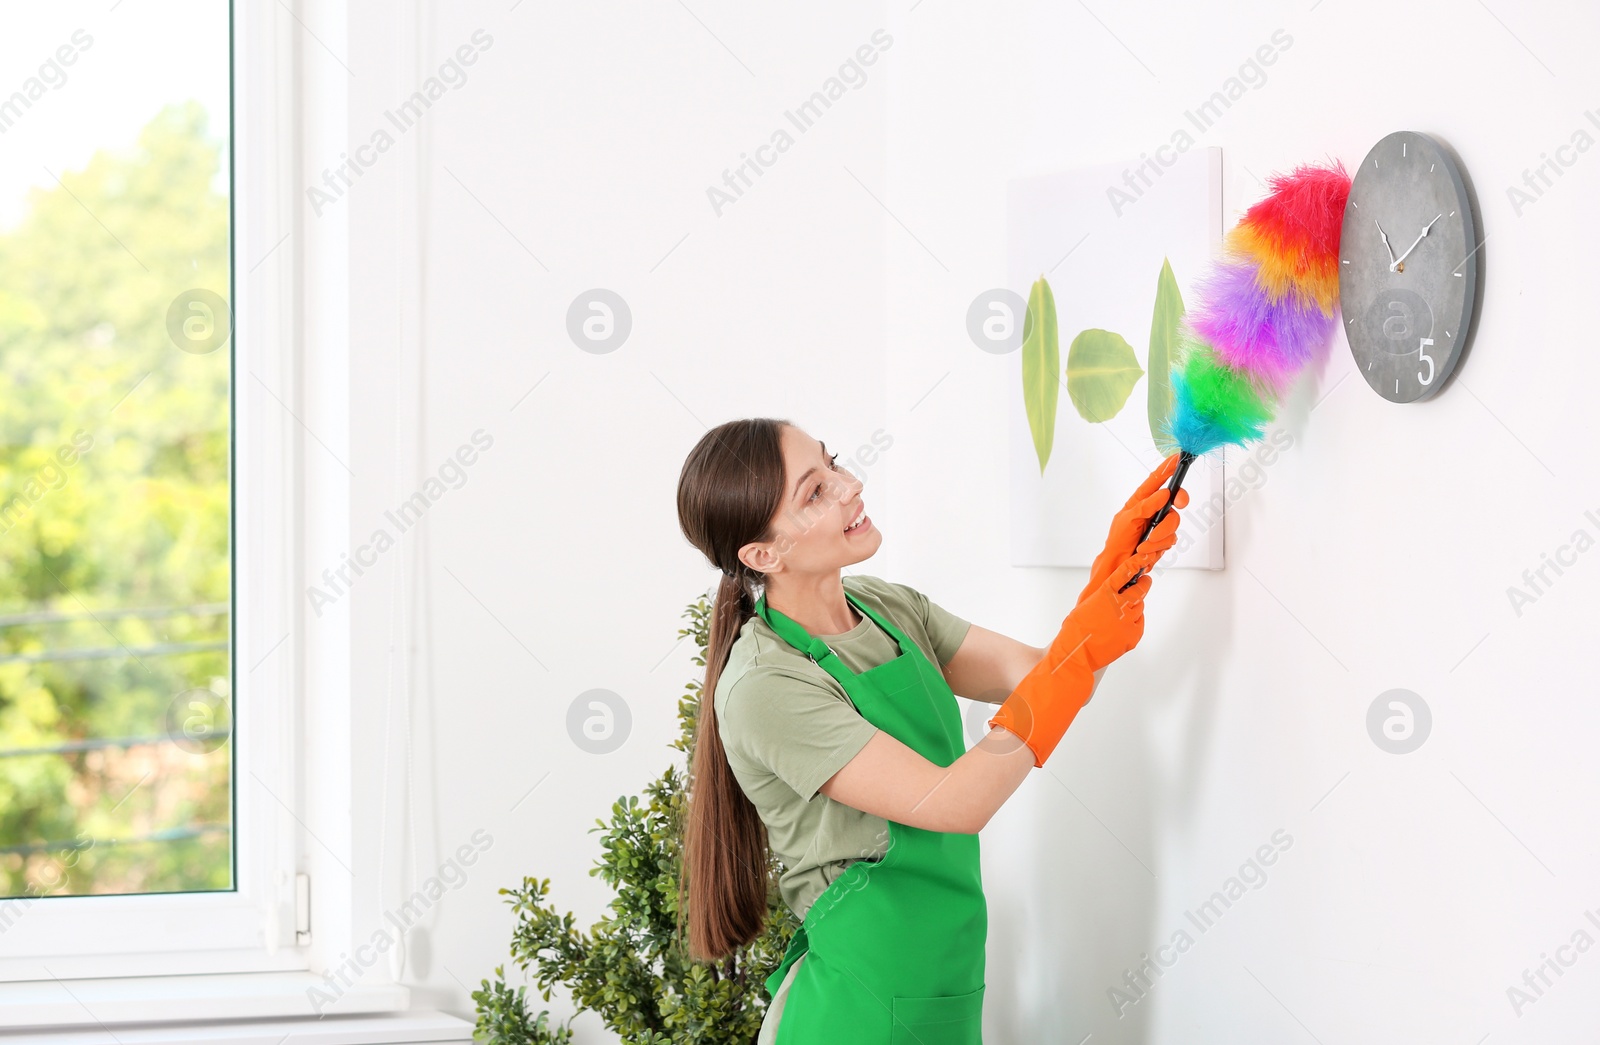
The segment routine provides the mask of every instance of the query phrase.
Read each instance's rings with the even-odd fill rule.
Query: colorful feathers
[[[1330,342],[1338,293],[1338,252],[1340,235],[1351,179],[1340,163],[1327,166],[1304,165],[1269,178],[1270,195],[1253,205],[1225,238],[1223,255],[1197,284],[1197,300],[1181,324],[1179,354],[1171,369],[1173,405],[1164,428],[1178,447],[1191,456],[1261,438],[1265,426],[1275,415],[1277,403],[1304,369]]]

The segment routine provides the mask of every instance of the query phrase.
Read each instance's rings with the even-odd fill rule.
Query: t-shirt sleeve
[[[863,748],[878,729],[860,715],[841,693],[822,684],[781,670],[754,668],[740,677],[726,694],[720,725],[725,745],[771,771],[806,801]]]
[[[937,659],[938,666],[944,668],[959,649],[970,627],[970,622],[957,616],[932,601],[919,591],[906,585],[893,582],[884,582],[898,594],[921,618]]]

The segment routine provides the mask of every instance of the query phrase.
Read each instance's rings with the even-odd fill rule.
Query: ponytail
[[[716,962],[762,935],[768,918],[771,858],[765,824],[730,769],[714,706],[718,682],[743,626],[756,611],[752,587],[764,576],[738,558],[744,544],[770,539],[771,523],[782,505],[785,477],[781,438],[788,421],[768,417],[730,421],[708,431],[686,457],[677,492],[679,522],[685,536],[721,574],[711,618],[693,747],[691,751],[683,829],[683,859],[679,882],[679,913],[687,915],[690,958]]]
[[[743,625],[755,611],[743,564],[735,575],[723,574],[713,610],[692,760],[684,842],[684,875],[687,879],[690,955],[697,960],[716,960],[757,938],[763,931],[769,905],[768,892],[769,847],[763,822],[731,770],[719,733],[714,699],[718,680]]]

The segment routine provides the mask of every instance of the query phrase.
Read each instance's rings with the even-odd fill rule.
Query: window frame
[[[229,6],[230,86],[230,277],[233,314],[230,447],[232,595],[234,889],[225,891],[27,898],[19,917],[0,935],[0,984],[77,978],[307,970],[313,957],[308,941],[295,941],[296,872],[339,867],[313,851],[322,839],[348,853],[348,801],[317,802],[332,826],[316,830],[307,796],[342,786],[349,795],[348,747],[341,764],[336,746],[311,742],[304,732],[303,695],[320,673],[329,683],[348,660],[348,612],[335,612],[316,622],[316,655],[308,654],[309,624],[297,583],[310,548],[325,548],[348,517],[348,491],[323,499],[335,478],[309,456],[302,419],[347,441],[349,401],[306,390],[348,388],[346,353],[302,353],[310,327],[337,327],[340,306],[313,322],[302,307],[309,270],[336,277],[324,300],[337,301],[345,266],[343,228],[310,229],[300,195],[302,134],[343,137],[343,105],[317,108],[311,130],[302,127],[315,110],[302,99],[327,95],[327,83],[308,88],[294,21],[272,0],[234,0]],[[350,884],[335,885],[314,900],[335,928],[347,919]],[[334,0],[322,14],[341,28],[347,24],[344,0]],[[332,721],[349,722],[347,691],[327,708]],[[308,503],[318,504],[314,522],[304,513]]]

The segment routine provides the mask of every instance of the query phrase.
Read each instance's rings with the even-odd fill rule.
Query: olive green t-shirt
[[[852,861],[883,856],[889,842],[887,821],[833,800],[817,790],[860,751],[877,729],[858,713],[840,682],[776,634],[758,614],[744,623],[717,684],[714,698],[720,736],[733,773],[766,825],[770,846],[785,870],[778,881],[784,902],[801,919],[813,901]],[[845,590],[889,619],[941,670],[959,648],[970,625],[910,587],[868,575],[846,575],[841,579]],[[900,654],[895,639],[865,615],[853,629],[840,635],[819,635],[851,671],[859,674]]]

